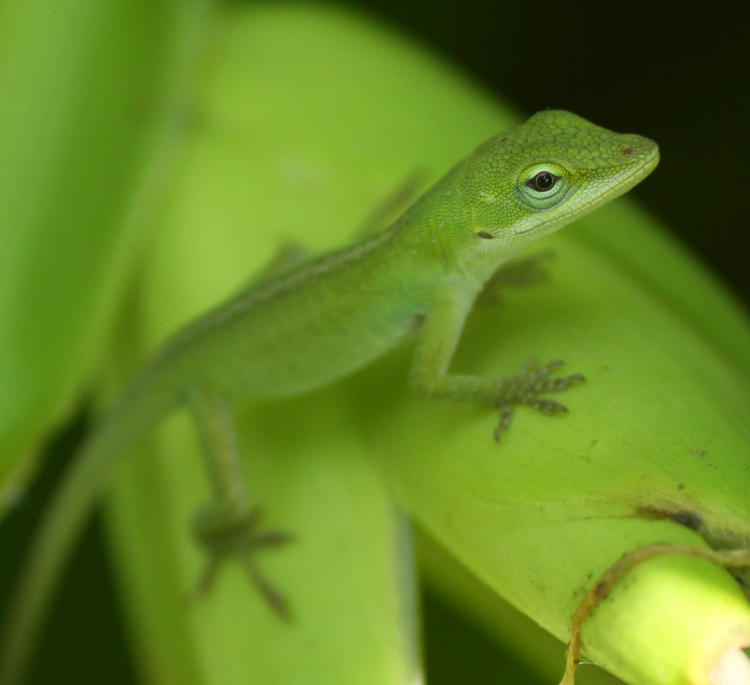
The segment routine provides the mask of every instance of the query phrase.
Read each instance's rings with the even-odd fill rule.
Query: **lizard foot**
[[[504,380],[502,390],[498,398],[497,403],[500,408],[500,420],[493,434],[495,439],[499,442],[503,431],[510,425],[515,405],[522,404],[533,407],[544,414],[550,415],[569,411],[564,405],[553,399],[538,397],[540,393],[552,392],[566,389],[575,383],[586,381],[584,376],[578,373],[560,377],[551,377],[551,373],[563,365],[563,360],[555,360],[540,366],[535,359],[530,359],[524,366],[520,372]]]
[[[270,531],[258,530],[263,511],[260,507],[255,507],[240,514],[229,514],[219,502],[210,502],[196,513],[193,522],[193,530],[196,540],[208,553],[208,561],[198,581],[191,594],[191,600],[196,600],[205,596],[214,584],[220,564],[231,557],[241,561],[251,581],[272,610],[284,621],[291,621],[291,615],[286,598],[262,575],[255,562],[256,551],[263,548],[277,547],[294,539],[293,534],[282,531]]]

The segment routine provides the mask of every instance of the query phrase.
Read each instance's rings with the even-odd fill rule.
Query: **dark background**
[[[529,114],[546,107],[567,108],[608,128],[645,134],[660,143],[662,163],[653,176],[633,192],[646,205],[746,303],[750,303],[750,280],[745,236],[750,188],[748,167],[748,41],[745,17],[717,3],[652,3],[648,6],[618,4],[526,1],[487,3],[465,0],[448,4],[379,0],[347,3],[397,27],[455,63],[471,77]],[[112,618],[118,611],[97,522],[93,523],[71,569],[42,646],[45,660],[37,660],[33,683],[92,682],[135,683],[121,626]],[[509,669],[479,636],[461,631],[459,618],[433,600],[426,602],[426,639],[430,683],[459,682],[441,656],[459,644],[468,661],[479,668],[473,681],[465,671],[460,674],[461,683],[500,681]],[[58,437],[46,469],[20,510],[4,524],[2,545],[28,537],[47,493],[81,432],[79,424]],[[0,588],[7,589],[13,570],[0,568]]]

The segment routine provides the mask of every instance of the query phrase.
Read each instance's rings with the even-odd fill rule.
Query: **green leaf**
[[[603,571],[629,549],[655,541],[746,547],[749,533],[744,462],[748,447],[748,380],[729,353],[709,343],[700,322],[687,322],[658,292],[620,261],[603,259],[592,230],[628,233],[642,250],[650,249],[649,230],[636,230],[635,214],[619,202],[548,242],[557,253],[551,284],[509,294],[503,304],[479,307],[466,328],[454,369],[492,375],[511,372],[529,356],[566,359],[568,370],[584,372],[588,383],[564,393],[570,415],[549,418],[522,408],[499,446],[489,442],[496,417],[485,411],[420,402],[394,392],[387,400],[390,432],[373,431],[370,436],[404,503],[430,532],[490,586],[561,639],[568,639],[573,610]],[[745,597],[728,573],[703,561],[670,558],[651,561],[633,572],[583,630],[585,654],[632,683],[705,682],[721,651],[748,642],[750,618]],[[380,370],[367,378],[377,394],[391,388],[404,371],[396,365],[391,375]],[[678,251],[660,265],[664,270],[689,268]],[[702,523],[695,532],[669,519],[688,520],[689,513]],[[377,407],[367,404],[362,408],[366,430]],[[685,296],[695,291],[683,282]]]
[[[0,320],[3,326],[0,355],[0,514],[15,499],[33,465],[33,454],[49,431],[65,418],[92,371],[105,356],[103,344],[128,270],[142,236],[143,223],[151,217],[154,198],[170,165],[175,135],[176,92],[180,91],[189,46],[203,9],[203,0],[158,0],[142,6],[125,0],[98,3],[91,0],[28,0],[0,3],[0,102],[0,273]]]

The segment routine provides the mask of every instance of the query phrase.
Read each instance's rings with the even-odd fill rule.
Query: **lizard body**
[[[206,457],[215,498],[198,518],[197,533],[212,557],[200,587],[209,587],[218,562],[228,555],[243,559],[254,583],[281,617],[288,615],[285,601],[256,571],[251,552],[264,545],[284,541],[284,535],[257,531],[257,518],[244,493],[230,405],[237,398],[265,399],[296,395],[337,380],[372,361],[413,335],[417,341],[409,380],[415,392],[432,397],[501,407],[500,431],[509,425],[513,405],[527,404],[549,414],[566,410],[561,404],[539,394],[564,389],[583,376],[550,377],[557,364],[526,368],[510,378],[453,375],[447,371],[465,320],[479,292],[498,269],[533,242],[620,195],[648,175],[658,163],[658,147],[651,141],[638,135],[613,133],[565,111],[546,111],[480,145],[426,193],[391,227],[354,245],[268,274],[173,336],[135,378],[85,444],[55,498],[32,549],[24,578],[6,629],[0,657],[0,681],[10,683],[17,677],[56,575],[114,462],[167,413],[182,404],[191,410]]]

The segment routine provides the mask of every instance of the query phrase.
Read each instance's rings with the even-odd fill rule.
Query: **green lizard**
[[[293,265],[279,266],[172,337],[126,388],[118,403],[88,439],[52,503],[31,552],[21,586],[8,621],[0,655],[0,681],[6,684],[17,678],[56,575],[115,461],[167,413],[182,405],[193,415],[212,480],[214,499],[196,518],[196,534],[209,553],[209,564],[200,585],[204,591],[211,583],[217,563],[229,555],[241,558],[257,588],[282,617],[288,614],[283,598],[257,573],[253,560],[256,549],[284,541],[284,534],[259,530],[257,509],[250,505],[240,473],[232,415],[233,398],[266,399],[300,394],[350,374],[415,334],[416,342],[409,380],[415,392],[428,397],[499,407],[498,435],[509,425],[514,405],[527,404],[548,415],[566,410],[563,405],[540,394],[567,388],[583,376],[552,377],[552,372],[561,362],[528,366],[509,378],[456,375],[447,372],[465,320],[479,292],[501,266],[533,242],[624,193],[648,175],[658,163],[658,148],[651,140],[635,135],[613,133],[565,111],[545,111],[482,144],[431,188],[391,227],[350,247]]]

